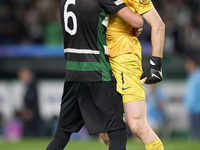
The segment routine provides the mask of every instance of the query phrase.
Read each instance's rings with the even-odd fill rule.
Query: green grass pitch
[[[25,138],[27,139],[22,139],[18,141],[13,142],[0,139],[0,150],[45,150],[46,147],[51,140],[51,138]],[[103,143],[100,139],[92,139],[90,140],[71,140],[64,150],[107,150],[106,146]],[[200,150],[200,141],[195,141],[183,139],[170,139],[166,140],[162,140],[165,148],[165,150]],[[128,150],[145,150],[145,148],[143,144],[137,139],[129,139],[127,145]]]

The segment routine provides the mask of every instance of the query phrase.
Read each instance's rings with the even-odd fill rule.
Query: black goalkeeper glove
[[[145,70],[141,76],[140,81],[143,85],[143,83],[150,84],[154,84],[161,81],[163,77],[162,76],[162,71],[161,67],[162,63],[162,58],[158,57],[156,57],[152,56],[150,59],[150,66],[146,69],[148,70]]]

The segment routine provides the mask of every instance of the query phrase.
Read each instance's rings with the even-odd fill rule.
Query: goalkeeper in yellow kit
[[[162,73],[161,66],[162,62],[164,41],[165,33],[165,26],[161,18],[152,4],[151,0],[122,0],[132,11],[141,15],[144,19],[151,27],[151,35],[152,51],[152,55],[150,59],[150,65],[148,69],[143,72],[141,64],[141,46],[136,36],[133,36],[133,28],[115,15],[111,15],[109,23],[107,30],[107,42],[109,53],[111,66],[115,77],[117,80],[117,91],[122,95],[126,117],[127,124],[128,124],[133,134],[139,138],[144,144],[147,150],[164,150],[162,142],[154,132],[149,126],[147,121],[146,112],[146,108],[145,91],[142,83],[153,84],[162,81]],[[105,133],[99,134],[107,145],[109,145],[109,138]]]

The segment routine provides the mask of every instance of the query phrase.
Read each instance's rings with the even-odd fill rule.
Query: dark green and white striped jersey
[[[109,81],[114,80],[112,73],[111,68],[108,57],[108,51],[106,43],[106,34],[105,34],[109,19],[107,14],[112,14],[116,12],[122,8],[126,6],[121,0],[61,0],[61,23],[63,28],[64,42],[64,48],[66,64],[66,81],[90,82]]]

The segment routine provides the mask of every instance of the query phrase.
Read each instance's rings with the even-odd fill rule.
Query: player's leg
[[[117,130],[109,132],[108,131],[109,140],[110,138],[109,150],[126,150],[127,136],[127,134],[126,129],[121,129],[123,130]]]
[[[79,104],[85,124],[88,130],[89,134],[104,133],[104,132],[108,133],[110,140],[109,149],[112,150],[126,150],[127,134],[126,129],[126,125],[123,119],[123,112],[124,114],[122,99],[121,100],[121,95],[115,90],[116,88],[116,84],[115,80],[110,82],[106,82],[88,83],[82,83],[83,85],[81,91],[80,89],[78,94],[82,95],[83,96],[79,96]],[[84,95],[82,94],[85,93]]]
[[[55,134],[52,140],[49,144],[47,148],[45,149],[48,150],[63,150],[65,146],[66,146],[69,141],[70,137],[72,133],[68,132],[63,132],[65,131],[59,130],[57,129]]]
[[[144,143],[147,150],[153,150],[157,149],[158,150],[162,150],[164,149],[162,143],[158,137],[149,126],[146,117],[146,105],[145,101],[136,101],[134,102],[129,102],[124,104],[125,110],[125,111],[128,115],[126,117],[128,124],[129,125],[132,132],[135,135],[139,138],[140,138],[143,143]],[[101,133],[100,136],[103,140],[107,147],[109,147],[109,138],[107,134],[108,133]],[[138,110],[139,109],[141,110]],[[132,114],[134,115],[131,115]]]
[[[110,142],[109,137],[107,133],[100,133],[99,135],[101,139],[102,139],[104,143],[107,147],[108,148],[109,148],[109,144]]]
[[[124,105],[126,116],[127,122],[133,134],[136,136],[144,143],[147,150],[164,150],[162,143],[158,137],[150,127],[148,124],[146,116],[146,102],[142,100],[140,101],[134,101],[125,103]],[[132,97],[131,95],[127,95],[124,97],[122,97],[127,99]]]
[[[158,150],[163,150],[163,148],[162,144],[155,133],[153,131],[149,126],[147,121],[146,114],[146,113],[145,90],[143,85],[140,82],[140,77],[142,73],[141,59],[136,55],[134,54],[124,54],[114,58],[110,58],[110,61],[113,72],[117,80],[117,91],[121,93],[122,94],[124,106],[126,114],[126,118],[129,126],[134,135],[138,136],[146,146],[148,150],[156,150],[153,148],[154,149],[150,149],[148,148],[153,146],[151,145],[153,144],[158,142],[159,143],[154,145],[160,145]]]
[[[56,131],[52,140],[49,144],[46,150],[63,150],[66,145],[69,141],[70,137],[73,132],[77,132],[81,129],[84,124],[80,110],[77,98],[77,94],[79,83],[73,82],[65,82],[64,90],[62,98],[61,108],[59,118],[57,127]]]
[[[125,129],[123,130],[118,130],[106,133],[101,133],[99,134],[105,144],[109,150],[118,150],[120,146],[122,150],[123,148],[124,150],[124,145],[126,145],[127,141],[127,134]]]

